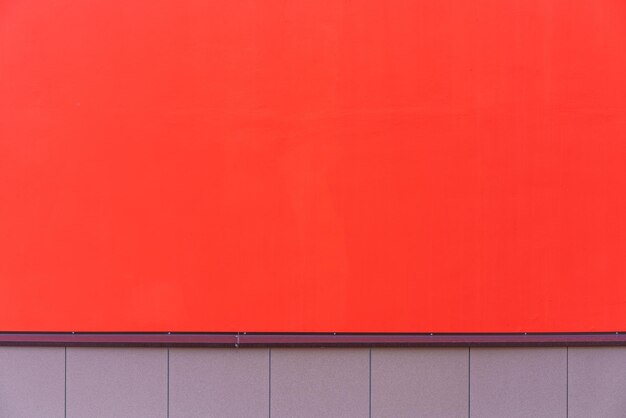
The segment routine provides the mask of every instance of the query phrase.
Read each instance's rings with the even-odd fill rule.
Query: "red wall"
[[[626,2],[616,0],[576,1],[387,1],[236,1],[114,0],[98,2],[25,0],[1,2],[0,16],[0,331],[228,331],[481,332],[626,330]]]

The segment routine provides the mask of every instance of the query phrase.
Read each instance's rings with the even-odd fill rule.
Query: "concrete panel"
[[[468,417],[469,356],[467,348],[434,348],[392,348],[388,349],[372,349],[372,417]]]
[[[472,348],[470,359],[470,405],[471,417],[476,418],[492,417],[497,418],[533,417],[534,418],[545,417],[549,418],[566,417],[567,411],[567,353],[565,348]]]
[[[269,413],[269,349],[240,349],[227,348],[223,349],[170,349],[170,418],[221,417],[267,417]]]
[[[348,418],[353,417],[364,418],[369,416],[369,349],[271,349],[271,418],[320,418],[329,417]]]
[[[600,417],[605,418],[622,418],[626,416],[626,347],[596,347],[592,348],[569,348],[569,371],[568,375],[569,383],[569,417],[574,418]]]
[[[99,418],[112,417],[155,418],[167,416],[167,349],[139,348],[67,348],[67,418]]]
[[[0,417],[23,418],[64,418],[65,398],[65,348],[9,347],[0,347]]]

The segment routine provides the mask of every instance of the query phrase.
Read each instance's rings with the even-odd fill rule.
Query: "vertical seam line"
[[[469,346],[468,349],[468,418],[471,417],[471,346]]]
[[[569,346],[566,346],[566,417],[568,418],[569,416]]]
[[[67,346],[65,346],[64,349],[64,417],[66,418],[67,416]]]
[[[369,418],[373,417],[372,416],[372,349],[370,346],[369,353]]]
[[[269,359],[268,364],[269,368],[268,375],[268,417],[272,418],[271,417],[271,377],[272,369],[271,360],[272,350],[270,346],[269,351]]]
[[[168,346],[167,351],[167,417],[169,418],[170,416],[170,349]]]

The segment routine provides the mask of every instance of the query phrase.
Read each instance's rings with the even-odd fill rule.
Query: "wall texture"
[[[0,417],[20,418],[89,417],[170,417],[174,418],[213,417],[570,417],[626,417],[626,348],[461,348],[439,349],[421,348],[333,349],[179,349],[133,348],[56,348],[0,347]]]

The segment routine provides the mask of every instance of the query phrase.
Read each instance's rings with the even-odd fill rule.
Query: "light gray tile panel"
[[[0,347],[0,417],[23,418],[60,418],[64,417],[65,395],[64,385],[65,353],[65,348],[13,347]]]
[[[167,349],[145,348],[67,348],[67,418],[118,418],[122,417],[145,418],[167,417]]]
[[[567,353],[565,348],[471,348],[470,365],[470,409],[472,418],[502,417],[513,418],[517,417],[550,418],[567,417]]]
[[[467,348],[385,348],[372,350],[372,417],[376,418],[397,417],[468,417],[469,352]]]
[[[170,354],[170,418],[229,417],[267,417],[269,413],[269,349],[243,349],[225,348],[223,349],[171,349]]]
[[[271,349],[271,418],[323,418],[328,417],[349,418],[353,417],[366,418],[369,414],[369,349]]]
[[[595,347],[591,348],[569,348],[569,417],[576,418],[596,417],[601,418],[621,418],[626,417],[626,347]]]

